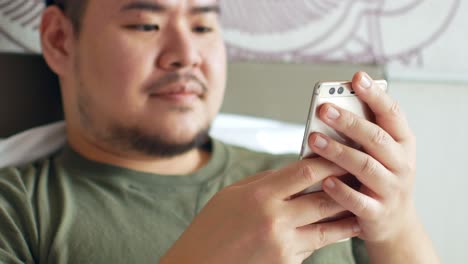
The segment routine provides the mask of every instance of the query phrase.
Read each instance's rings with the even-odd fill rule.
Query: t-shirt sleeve
[[[33,211],[30,199],[28,197],[27,185],[22,177],[20,170],[11,168],[0,170],[0,263],[12,264],[23,263],[35,263],[34,252],[33,248],[36,248],[38,236],[36,231]]]
[[[352,246],[353,254],[355,259],[355,263],[360,264],[367,264],[369,263],[369,259],[366,247],[364,241],[358,238],[353,238],[352,241]]]

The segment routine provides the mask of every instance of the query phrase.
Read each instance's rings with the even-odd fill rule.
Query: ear
[[[55,6],[50,6],[43,12],[40,28],[40,36],[42,48],[42,52],[45,59],[50,68],[60,77],[64,76],[72,69],[73,63],[73,52],[76,39],[71,21],[66,17],[62,10]]]

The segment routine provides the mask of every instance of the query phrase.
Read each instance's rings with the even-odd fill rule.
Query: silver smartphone
[[[302,146],[300,154],[300,159],[308,158],[318,156],[309,148],[308,139],[311,133],[320,132],[341,143],[354,148],[359,149],[361,146],[343,134],[333,129],[320,120],[318,115],[320,107],[325,103],[332,103],[343,109],[350,111],[357,115],[370,121],[374,122],[374,115],[367,105],[355,95],[355,93],[352,88],[351,82],[318,82],[315,86],[313,92],[304,134]],[[302,194],[321,191],[323,186],[319,183],[310,187],[303,191]],[[387,81],[383,80],[377,80],[373,82],[381,89],[387,92]]]

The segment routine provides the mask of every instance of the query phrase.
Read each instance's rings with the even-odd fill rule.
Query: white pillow
[[[6,139],[0,141],[0,168],[10,166],[15,166],[31,162],[47,155],[59,149],[66,141],[65,134],[65,126],[64,122],[60,122],[31,129]]]
[[[286,153],[299,153],[302,141],[304,126],[277,121],[269,119],[259,118],[229,114],[219,114],[212,124],[211,136],[227,143],[245,147],[255,150],[267,152],[275,154]],[[65,122],[59,122],[50,125],[34,128],[0,141],[0,167],[15,166],[28,163],[50,154],[59,149],[66,142],[65,131]]]
[[[222,113],[214,120],[211,131],[211,135],[215,138],[219,139],[224,142],[249,148],[255,150],[267,152],[275,154],[290,153],[298,153],[300,152],[305,126],[303,125],[288,123],[270,119]]]

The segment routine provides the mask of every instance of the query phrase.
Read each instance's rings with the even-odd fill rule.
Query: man
[[[41,28],[43,55],[51,68],[60,78],[67,128],[68,145],[52,156],[24,167],[6,169],[0,172],[0,262],[9,263],[180,263],[333,263],[439,263],[434,250],[416,215],[411,194],[415,167],[415,140],[395,102],[373,86],[372,80],[364,73],[355,74],[353,81],[354,90],[376,113],[377,125],[364,121],[335,106],[327,105],[321,108],[320,116],[326,123],[362,144],[367,153],[348,148],[322,135],[311,135],[310,146],[323,157],[296,162],[292,156],[273,156],[226,145],[207,136],[208,129],[222,102],[226,78],[226,56],[219,21],[219,8],[216,0],[93,0],[81,1],[63,0],[52,3],[44,12]],[[350,172],[363,184],[359,190],[352,189],[337,179]],[[295,194],[322,180],[325,191],[301,196]],[[330,222],[319,221],[345,211],[353,212],[353,216]]]

